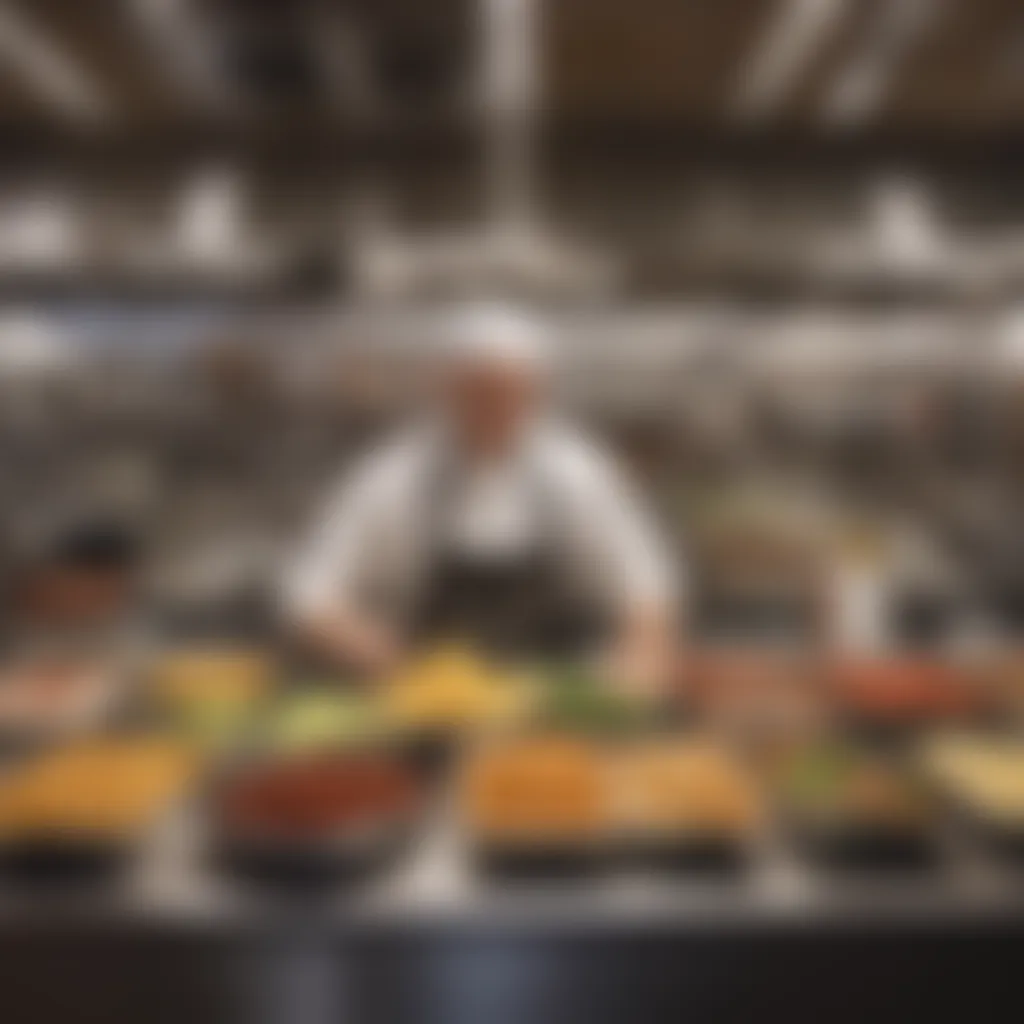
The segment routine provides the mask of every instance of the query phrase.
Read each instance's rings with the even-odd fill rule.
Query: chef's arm
[[[399,638],[387,619],[366,606],[361,597],[400,547],[393,539],[392,511],[396,506],[379,475],[363,471],[347,481],[330,499],[310,535],[306,538],[286,576],[283,598],[288,626],[299,641],[340,668],[376,675],[390,668],[398,654]]]
[[[589,564],[596,572],[595,581],[612,612],[611,629],[605,648],[609,677],[623,686],[653,694],[661,691],[668,684],[676,658],[679,597],[678,564],[636,492],[608,464],[598,464],[579,492],[587,498],[585,513],[578,514],[577,538],[585,541]]]
[[[674,615],[668,603],[659,600],[629,605],[623,612],[611,639],[612,644],[609,654],[609,673],[619,684],[632,691],[653,695],[661,693],[669,682],[677,653],[677,644],[674,625]]]
[[[402,647],[399,633],[381,619],[345,603],[335,602],[318,611],[311,611],[295,617],[294,624],[301,640],[310,648],[339,668],[369,676],[379,676],[393,669],[398,661]]]

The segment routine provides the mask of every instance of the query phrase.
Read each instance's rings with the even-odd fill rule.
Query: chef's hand
[[[372,679],[380,679],[397,669],[403,659],[404,646],[398,633],[385,623],[353,610],[336,608],[309,624],[307,631],[318,649],[347,669],[354,669]]]
[[[606,677],[627,694],[653,700],[663,696],[671,679],[673,645],[667,617],[658,610],[637,611],[629,617],[616,643],[608,654],[605,664]]]
[[[397,633],[386,625],[374,622],[363,623],[358,640],[353,649],[353,654],[357,660],[361,669],[372,679],[378,680],[396,671],[404,658],[404,647]]]
[[[605,658],[602,674],[615,688],[630,697],[652,702],[663,695],[666,686],[667,670],[663,658],[656,652],[641,646],[625,645],[612,649]]]

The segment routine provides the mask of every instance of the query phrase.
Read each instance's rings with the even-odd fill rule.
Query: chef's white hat
[[[549,366],[550,358],[547,332],[543,324],[527,311],[512,306],[495,303],[478,303],[460,307],[448,321],[445,330],[445,350],[452,363],[505,366],[543,373]]]

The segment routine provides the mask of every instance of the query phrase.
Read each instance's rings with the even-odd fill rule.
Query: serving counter
[[[75,891],[6,889],[0,895],[0,1015],[14,1022],[86,1021],[361,1021],[500,1022],[809,1020],[921,1020],[930,1015],[971,1017],[1020,1005],[1018,967],[1024,944],[1024,872],[998,867],[951,834],[939,866],[904,877],[841,878],[808,869],[782,843],[768,842],[747,873],[726,879],[617,874],[601,879],[499,884],[479,877],[443,809],[394,869],[354,890],[286,897],[245,889],[205,865],[200,832],[185,820],[169,822],[123,877],[107,888]]]

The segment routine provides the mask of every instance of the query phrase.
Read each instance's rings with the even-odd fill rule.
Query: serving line
[[[336,1024],[341,1021],[428,1024],[530,1023],[657,1024],[730,1024],[760,1017],[798,1024],[845,1020],[892,1024],[970,1010],[982,995],[1021,1007],[1016,983],[1024,926],[1024,873],[992,872],[970,847],[953,847],[939,873],[901,880],[844,880],[806,866],[779,837],[769,837],[746,875],[718,881],[628,873],[564,884],[495,884],[476,875],[450,806],[438,806],[406,859],[360,888],[288,901],[256,895],[206,866],[201,821],[187,808],[153,837],[130,872],[109,890],[68,894],[0,889],[0,1015],[19,1024],[138,1019],[149,1023]]]
[[[0,885],[0,930],[24,925],[50,927],[117,924],[146,929],[236,926],[266,927],[305,920],[312,925],[397,934],[426,928],[547,929],[570,928],[660,930],[775,925],[797,928],[858,926],[945,925],[987,921],[1024,923],[1024,871],[996,864],[951,829],[942,839],[942,854],[936,867],[897,875],[841,872],[809,865],[778,835],[767,835],[748,867],[726,877],[616,869],[593,877],[545,882],[496,881],[477,873],[450,799],[433,809],[406,853],[391,866],[363,882],[289,898],[240,883],[207,863],[202,822],[191,807],[182,809],[151,836],[123,877],[100,888],[66,891]]]

